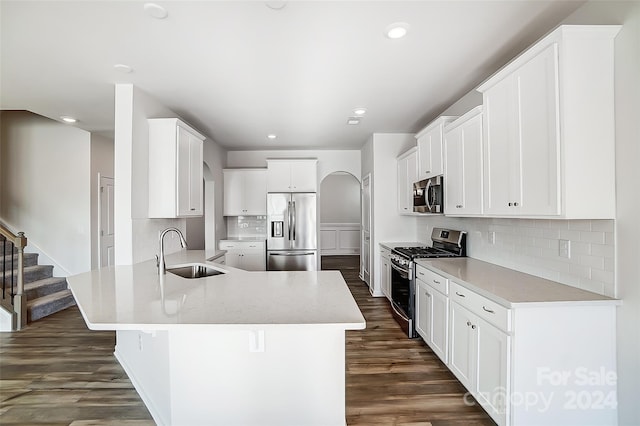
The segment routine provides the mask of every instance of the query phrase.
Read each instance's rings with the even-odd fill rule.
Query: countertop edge
[[[429,263],[429,259],[418,259],[416,264],[421,266],[454,281],[456,283],[465,287],[508,309],[517,308],[557,307],[568,306],[585,306],[608,305],[613,305],[617,306],[622,305],[622,300],[598,294],[603,299],[577,300],[543,300],[523,301],[513,302],[505,299],[487,290],[461,278],[444,271]],[[472,258],[466,258],[477,262],[481,262],[493,266],[503,267],[498,265]],[[533,276],[533,275],[508,268],[504,268],[517,273]],[[563,283],[555,282],[555,284],[574,288]],[[587,291],[576,287],[577,290]],[[545,278],[535,277],[543,280]],[[445,259],[436,259],[440,261]]]

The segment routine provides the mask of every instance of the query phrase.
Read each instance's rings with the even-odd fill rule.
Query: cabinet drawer
[[[452,281],[450,285],[451,292],[450,299],[464,306],[480,317],[491,323],[504,331],[511,331],[510,309],[504,307],[471,290]]]
[[[266,243],[262,241],[240,241],[224,240],[219,241],[219,250],[244,250],[265,250],[266,246]]]
[[[416,265],[416,278],[422,281],[440,292],[445,295],[448,295],[448,280],[442,276],[436,273],[419,265]]]

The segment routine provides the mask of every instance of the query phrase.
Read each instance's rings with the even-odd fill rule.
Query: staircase
[[[64,277],[60,278],[52,276],[53,266],[49,265],[38,265],[38,254],[34,253],[24,253],[24,291],[27,301],[27,322],[32,322],[67,308],[76,304],[71,292]],[[7,265],[7,269],[11,268],[11,256],[0,257],[2,265]],[[5,304],[8,303],[9,294],[5,294]],[[17,254],[13,258],[14,265],[17,265]]]

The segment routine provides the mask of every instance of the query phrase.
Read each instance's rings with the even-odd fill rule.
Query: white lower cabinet
[[[424,268],[417,266],[416,271],[417,278],[416,297],[416,330],[437,356],[446,364],[448,361],[448,338],[449,316],[449,303],[447,295],[448,287],[447,279]]]
[[[437,349],[442,339],[436,331],[446,329],[448,351],[447,366],[499,426],[575,425],[609,425],[617,423],[616,338],[616,311],[619,301],[569,287],[469,258],[458,260],[428,261],[418,260],[416,268],[416,328],[427,344],[443,359]],[[442,314],[448,307],[448,324],[443,326]]]
[[[450,307],[451,311],[451,354],[449,367],[454,374],[498,424],[502,425],[506,424],[507,415],[506,408],[506,398],[508,394],[509,352],[510,336],[477,316],[453,300]]]
[[[391,301],[391,271],[390,254],[390,250],[385,247],[381,246],[380,249],[380,258],[381,280],[380,278],[382,293]]]
[[[219,245],[219,248],[226,251],[225,258],[225,265],[249,271],[266,271],[266,246],[265,242],[222,240]]]

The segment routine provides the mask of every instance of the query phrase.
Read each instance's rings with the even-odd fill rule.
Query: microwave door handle
[[[430,191],[431,183],[431,179],[428,179],[424,191],[424,197],[426,205],[427,205],[428,211],[432,210],[431,189]]]

